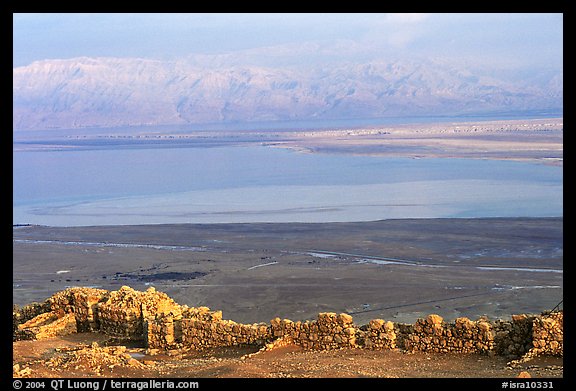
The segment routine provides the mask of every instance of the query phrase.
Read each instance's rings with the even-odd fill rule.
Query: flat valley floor
[[[143,291],[151,286],[166,293],[180,304],[209,307],[214,310],[223,310],[223,318],[245,323],[268,322],[276,316],[296,320],[315,319],[319,312],[345,312],[352,315],[356,324],[361,325],[375,318],[409,323],[434,312],[449,321],[464,315],[474,320],[484,315],[494,319],[521,313],[537,313],[554,308],[563,299],[563,218],[487,218],[483,219],[414,219],[351,223],[209,224],[67,227],[24,226],[13,228],[13,302],[20,305],[44,300],[54,293],[70,286],[85,286],[116,290],[124,284]]]

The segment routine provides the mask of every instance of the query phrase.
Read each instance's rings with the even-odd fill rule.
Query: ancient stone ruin
[[[43,303],[35,303],[13,311],[13,339],[41,339],[78,332],[101,332],[115,337],[142,341],[149,350],[169,350],[182,348],[200,350],[208,348],[241,345],[257,346],[265,349],[288,344],[295,344],[306,349],[321,350],[345,348],[380,349],[399,349],[405,351],[476,353],[503,355],[523,362],[539,355],[563,356],[563,311],[531,315],[513,315],[511,320],[491,320],[483,318],[475,321],[463,317],[449,323],[439,316],[432,314],[411,324],[396,323],[375,318],[366,325],[356,326],[351,315],[327,312],[318,314],[315,320],[297,321],[275,318],[268,323],[243,324],[223,319],[221,311],[213,311],[206,307],[190,307],[178,304],[164,293],[151,288],[143,292],[124,286],[117,291],[88,288],[70,288],[55,294]]]

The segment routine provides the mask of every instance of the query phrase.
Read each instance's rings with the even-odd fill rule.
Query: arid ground
[[[43,300],[68,286],[91,286],[114,290],[125,284],[143,290],[150,286],[165,292],[181,304],[222,310],[225,318],[247,323],[268,321],[276,316],[297,320],[314,319],[319,311],[345,312],[351,314],[358,325],[375,318],[411,323],[432,312],[450,320],[464,315],[474,319],[484,315],[494,318],[520,313],[537,313],[554,308],[563,298],[563,218],[498,218],[493,219],[438,219],[390,220],[360,223],[165,225],[132,226],[50,227],[31,226],[15,228],[13,232],[13,302],[20,304]]]
[[[325,351],[308,351],[294,345],[282,347],[269,351],[260,352],[254,347],[236,347],[212,349],[203,352],[187,351],[170,351],[166,353],[152,355],[146,354],[146,350],[136,343],[124,345],[101,334],[93,333],[84,333],[40,341],[19,341],[13,343],[13,360],[24,377],[45,378],[97,378],[101,377],[124,378],[187,378],[195,380],[205,378],[404,378],[514,378],[525,371],[533,378],[563,378],[563,359],[556,357],[538,357],[528,362],[512,366],[507,365],[507,359],[501,356],[489,356],[477,354],[437,354],[417,352],[409,354],[400,351],[382,350],[344,349]],[[106,353],[107,345],[111,348],[113,353]],[[91,346],[94,342],[98,343],[97,347]]]

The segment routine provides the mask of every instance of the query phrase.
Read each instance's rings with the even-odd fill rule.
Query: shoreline
[[[536,175],[529,167],[508,166],[503,168],[513,178],[508,180],[501,178],[446,179],[441,177],[445,172],[446,163],[439,163],[431,168],[432,176],[437,175],[441,178],[419,179],[417,167],[424,168],[425,162],[409,166],[414,179],[406,178],[389,183],[321,184],[308,183],[280,185],[276,184],[229,188],[204,189],[157,194],[109,197],[100,199],[87,199],[83,202],[75,201],[63,201],[44,204],[13,206],[13,222],[57,226],[126,225],[172,223],[295,223],[370,221],[377,219],[473,217],[558,216],[562,215],[561,174],[557,168],[543,168],[554,180],[553,184],[538,178],[533,182],[519,174]],[[488,177],[488,168],[495,165],[487,163],[478,168]],[[394,165],[397,176],[404,166],[402,162]],[[471,163],[461,162],[460,167]]]
[[[286,148],[302,153],[339,153],[386,157],[435,158],[461,158],[523,161],[563,166],[563,117],[544,118],[434,122],[428,123],[407,123],[342,127],[281,130],[272,127],[267,130],[176,130],[157,128],[135,127],[129,130],[109,128],[97,129],[75,129],[79,134],[66,135],[64,130],[58,130],[55,135],[30,134],[17,132],[18,138],[12,141],[16,152],[62,150],[86,150],[112,148],[185,148],[231,146],[258,146]]]
[[[370,220],[333,221],[331,222],[301,222],[297,221],[287,222],[248,222],[244,223],[226,222],[204,223],[164,223],[142,224],[128,224],[90,225],[85,225],[79,226],[75,225],[65,226],[55,226],[42,224],[26,223],[16,223],[12,224],[12,229],[27,228],[34,228],[59,229],[103,227],[149,227],[172,226],[204,226],[243,225],[312,225],[335,224],[354,224],[375,223],[393,221],[416,221],[421,220],[425,221],[442,220],[511,220],[509,219],[518,220],[554,220],[558,219],[563,220],[563,215],[558,216],[520,216],[466,217],[441,217],[419,218],[390,218]]]

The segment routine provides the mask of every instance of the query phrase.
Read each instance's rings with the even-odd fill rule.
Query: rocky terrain
[[[534,315],[514,315],[511,321],[472,320],[463,317],[447,324],[440,316],[432,314],[412,325],[374,319],[364,326],[357,326],[349,314],[321,313],[313,323],[276,318],[266,323],[248,325],[222,319],[222,311],[211,311],[206,307],[192,308],[179,305],[163,293],[151,288],[142,293],[125,286],[114,292],[90,288],[71,288],[55,294],[44,302],[13,309],[13,375],[17,377],[62,377],[79,375],[125,377],[144,376],[153,377],[164,376],[179,377],[191,374],[189,364],[194,365],[194,377],[222,377],[222,365],[236,377],[386,377],[394,376],[438,377],[464,377],[473,376],[495,377],[506,376],[508,371],[526,367],[528,361],[534,375],[550,377],[562,376],[562,361],[555,358],[563,357],[563,311]],[[374,361],[366,365],[366,360],[380,360],[390,358],[395,363],[382,372]],[[311,352],[318,355],[320,364],[304,365],[305,357]],[[429,353],[441,354],[441,364],[422,365],[421,360],[437,359]],[[415,363],[422,367],[417,371],[398,371],[398,362],[408,367]],[[444,366],[463,355],[463,361],[450,370]],[[482,362],[478,369],[467,368],[471,361]],[[532,360],[544,358],[545,366],[534,364]],[[395,354],[375,355],[373,351],[386,351]],[[518,359],[505,363],[498,357]],[[404,358],[406,354],[419,354],[414,358]],[[529,373],[522,371],[520,377],[531,377]],[[323,352],[340,351],[326,356]],[[198,373],[198,366],[207,371]],[[360,360],[360,367],[353,361]]]
[[[344,349],[320,351],[312,351],[293,345],[260,351],[256,349],[243,347],[215,348],[200,352],[176,350],[150,356],[143,347],[123,344],[102,334],[90,333],[81,333],[63,337],[37,341],[18,341],[13,344],[13,377],[52,378],[56,377],[111,378],[187,378],[201,381],[206,378],[260,378],[264,379],[295,378],[303,379],[312,378],[377,378],[381,379],[418,378],[469,378],[477,383],[479,378],[513,378],[517,377],[552,378],[557,382],[563,375],[563,359],[556,357],[539,357],[529,362],[516,365],[507,365],[507,359],[499,356],[491,357],[475,354],[459,354],[453,353],[439,354],[420,352],[408,354],[392,350],[374,350]]]

